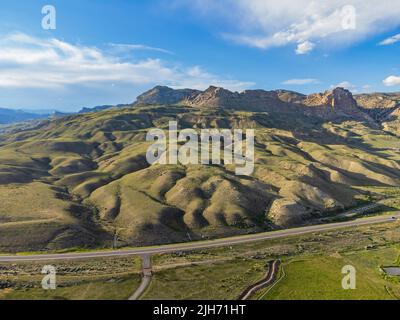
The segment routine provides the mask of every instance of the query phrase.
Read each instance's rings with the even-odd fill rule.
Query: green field
[[[381,272],[379,267],[383,265],[393,265],[398,259],[400,252],[398,248],[387,248],[375,250],[366,251],[341,255],[317,256],[299,259],[294,259],[283,264],[284,273],[281,272],[281,280],[263,296],[261,298],[267,300],[313,300],[317,299],[336,300],[387,300],[400,299],[400,282],[395,279],[387,279]],[[356,277],[356,284],[357,286],[355,290],[344,290],[341,284],[342,278],[345,276],[340,272],[345,265],[351,265],[355,267],[357,272]]]
[[[136,274],[130,276],[105,280],[101,279],[70,286],[63,287],[59,287],[55,290],[45,290],[41,288],[23,289],[16,290],[12,289],[0,290],[0,300],[127,300],[140,284],[140,276]]]
[[[152,284],[143,299],[235,299],[248,286],[261,279],[265,272],[265,266],[268,261],[281,258],[286,276],[263,298],[268,299],[393,299],[400,296],[400,286],[394,278],[386,279],[380,272],[379,267],[398,263],[399,253],[399,223],[394,223],[326,232],[270,241],[265,241],[226,248],[219,248],[181,255],[166,255],[154,257],[153,262],[161,269],[156,271]],[[341,270],[347,264],[353,265],[358,272],[357,291],[344,291],[341,286],[342,277]],[[215,263],[205,263],[213,259],[232,259]],[[254,299],[260,298],[266,291],[261,291]],[[206,262],[197,266],[194,261]],[[185,263],[189,265],[173,267]]]
[[[133,294],[139,285],[141,280],[140,273],[140,259],[133,257],[121,257],[117,259],[109,258],[72,261],[58,261],[38,263],[30,263],[26,262],[18,264],[5,263],[0,265],[0,296],[0,300],[56,300],[60,299],[67,300],[125,300]],[[44,275],[41,273],[43,266],[49,264],[53,265],[56,269],[56,282],[57,286],[56,290],[46,290],[42,289],[41,282]]]
[[[161,271],[156,273],[149,288],[143,297],[144,300],[155,300],[162,299],[185,300],[218,299],[237,299],[242,292],[251,282],[256,281],[263,276],[266,271],[264,262],[247,259],[236,259],[229,262],[175,268]]]

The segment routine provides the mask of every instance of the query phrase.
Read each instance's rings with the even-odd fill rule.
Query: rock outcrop
[[[370,116],[378,122],[382,124],[383,128],[387,131],[400,135],[400,93],[372,93],[370,94],[363,94],[355,96],[355,100],[356,99],[359,106],[365,110]]]
[[[338,87],[330,91],[326,91],[325,93],[310,94],[303,102],[306,106],[328,106],[342,110],[351,110],[357,108],[357,103],[353,96],[351,92],[343,88]]]
[[[258,112],[273,112],[299,114],[307,116],[320,118],[330,121],[338,119],[351,119],[373,123],[374,121],[365,110],[359,107],[351,92],[343,88],[338,88],[322,93],[313,94],[306,96],[295,92],[283,90],[270,91],[260,90],[248,90],[241,92],[232,92],[223,88],[211,86],[204,91],[191,90],[191,89],[176,90],[166,87],[162,87],[158,86],[138,97],[136,104],[157,104],[164,105],[173,104],[199,108],[216,108],[236,110]]]
[[[183,89],[175,90],[171,88],[164,86],[156,86],[156,87],[144,93],[137,98],[136,105],[145,104],[143,105],[155,104],[153,105],[162,104],[160,105],[169,104],[176,104],[190,97],[198,95],[201,91],[190,89]]]
[[[182,104],[189,106],[207,108],[221,108],[237,110],[252,111],[257,111],[262,112],[274,110],[279,111],[283,111],[284,108],[290,107],[290,105],[280,99],[276,91],[254,90],[247,90],[240,93],[236,92],[232,92],[223,88],[222,88],[212,86],[203,92],[182,102]]]
[[[324,93],[310,94],[303,102],[304,105],[313,108],[306,110],[307,114],[317,116],[327,120],[334,120],[340,118],[349,118],[360,121],[360,120],[372,123],[375,121],[365,112],[359,107],[351,92],[343,88],[339,87]]]

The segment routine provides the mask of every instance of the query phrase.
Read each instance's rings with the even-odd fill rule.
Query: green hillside
[[[302,224],[312,218],[333,214],[371,199],[371,194],[360,190],[359,186],[400,186],[400,172],[399,137],[375,124],[347,118],[329,121],[313,115],[300,114],[296,111],[246,111],[201,107],[137,105],[123,109],[119,108],[64,117],[43,122],[33,128],[17,129],[0,136],[0,252],[33,251],[79,247],[110,246],[116,232],[120,245],[148,245],[246,233]],[[158,165],[149,167],[145,156],[149,143],[145,141],[146,132],[151,128],[167,128],[170,120],[177,120],[181,128],[254,128],[256,135],[256,167],[252,177],[236,176],[232,166]]]

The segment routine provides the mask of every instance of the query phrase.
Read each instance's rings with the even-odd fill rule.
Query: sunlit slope
[[[333,214],[367,199],[368,195],[353,187],[360,186],[400,186],[400,173],[399,138],[365,122],[347,120],[332,122],[296,113],[232,111],[226,109],[173,106],[136,106],[131,108],[106,110],[101,112],[76,115],[44,122],[35,128],[0,136],[0,251],[20,251],[89,246],[110,246],[116,232],[121,244],[147,245],[260,231],[276,227],[285,227],[300,224],[313,217]],[[147,130],[154,127],[167,129],[170,120],[177,120],[181,128],[229,128],[256,129],[256,162],[254,174],[250,177],[236,176],[232,166],[185,166],[181,165],[149,166],[144,155],[149,145],[145,140]]]
[[[355,100],[356,99],[359,106],[363,107],[372,117],[380,122],[386,131],[394,133],[398,135],[400,134],[400,93],[372,93],[370,94],[363,94],[355,96]]]

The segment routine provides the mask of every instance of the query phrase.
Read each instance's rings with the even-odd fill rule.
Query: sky
[[[337,86],[345,87],[355,93],[400,91],[400,1],[396,0],[147,0],[75,0],[19,1],[1,0],[0,23],[0,107],[19,109],[56,109],[62,111],[77,111],[83,107],[134,102],[139,94],[157,85],[165,85],[175,88],[205,89],[210,85],[221,86],[234,91],[250,89],[287,89],[304,93],[321,92]]]

